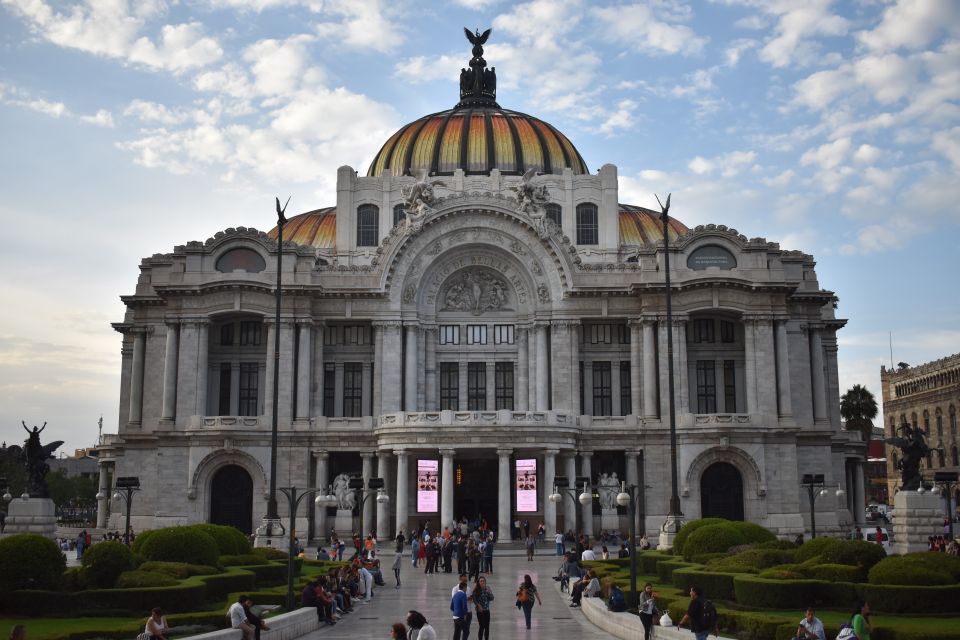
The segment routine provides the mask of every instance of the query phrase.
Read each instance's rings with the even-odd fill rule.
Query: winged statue
[[[474,34],[468,28],[464,27],[464,31],[468,40],[472,44],[481,46],[486,43],[492,31],[492,28],[488,28],[481,34],[478,28]]]
[[[531,167],[526,169],[519,183],[511,188],[516,195],[518,212],[519,211],[527,216],[541,237],[545,237],[548,231],[545,221],[545,206],[549,201],[549,193],[545,184],[535,184],[538,171],[536,167]]]
[[[25,442],[21,458],[27,470],[28,478],[28,492],[32,497],[48,498],[48,489],[46,484],[45,477],[49,471],[49,466],[46,462],[63,443],[63,441],[56,441],[43,445],[40,441],[40,435],[46,426],[46,422],[39,429],[36,425],[31,430],[22,420],[23,428],[28,432],[28,438]]]
[[[921,486],[922,480],[920,469],[921,462],[931,450],[925,441],[923,431],[918,428],[913,428],[905,422],[897,429],[898,433],[903,432],[902,436],[898,435],[884,439],[886,444],[890,444],[900,449],[902,454],[897,464],[897,468],[901,471],[901,490],[916,490]]]
[[[401,195],[404,200],[404,211],[406,215],[406,221],[407,229],[412,233],[417,233],[422,227],[423,221],[435,201],[434,186],[447,186],[443,181],[435,179],[431,180],[426,169],[421,168],[413,172],[414,182],[401,187]]]

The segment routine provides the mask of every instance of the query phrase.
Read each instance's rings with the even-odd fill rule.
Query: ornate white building
[[[139,475],[142,489],[132,504],[135,529],[208,520],[254,530],[266,512],[274,379],[279,380],[278,486],[326,486],[339,473],[385,478],[389,504],[364,503],[363,525],[385,539],[428,519],[434,527],[462,516],[485,518],[503,533],[518,519],[566,530],[599,530],[614,521],[625,531],[627,516],[576,503],[570,493],[559,506],[548,500],[557,477],[613,477],[642,486],[638,530],[655,534],[667,515],[670,492],[666,346],[668,330],[674,337],[680,496],[686,518],[715,515],[754,521],[785,535],[802,532],[809,508],[799,477],[822,472],[830,486],[847,490],[846,499],[830,495],[817,500],[819,530],[837,530],[862,516],[863,474],[852,472],[863,458],[862,446],[841,429],[838,391],[835,295],[819,286],[812,256],[716,224],[689,229],[675,219],[669,222],[674,323],[665,323],[664,247],[658,213],[618,201],[617,167],[608,164],[592,175],[572,143],[552,126],[534,117],[501,108],[495,101],[495,77],[478,46],[461,79],[461,103],[404,126],[384,144],[364,177],[347,165],[338,170],[336,205],[294,216],[284,228],[281,319],[273,322],[278,256],[276,233],[234,228],[142,260],[135,293],[124,297],[122,385],[118,433],[100,447],[101,483],[115,476]],[[297,529],[317,538],[331,527],[334,511],[309,505],[301,511]],[[438,494],[418,493],[418,472],[439,468]],[[518,489],[517,466],[535,473],[536,483]]]

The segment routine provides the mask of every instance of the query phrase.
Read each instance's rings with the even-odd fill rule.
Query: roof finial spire
[[[469,69],[462,68],[460,78],[460,101],[456,107],[479,106],[490,106],[500,108],[496,101],[496,78],[495,67],[486,68],[486,62],[483,57],[483,47],[493,30],[489,28],[482,33],[478,29],[473,33],[465,27],[464,32],[469,42],[473,45],[472,52],[472,57],[469,63]]]

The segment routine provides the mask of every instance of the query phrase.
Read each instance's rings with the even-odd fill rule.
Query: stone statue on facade
[[[414,176],[415,182],[401,186],[401,195],[404,201],[404,210],[406,218],[406,226],[409,232],[413,234],[418,233],[422,228],[424,218],[429,212],[435,200],[434,191],[434,186],[446,186],[444,182],[439,180],[428,180],[428,172],[424,169],[418,169]]]
[[[896,466],[901,472],[901,489],[909,491],[918,489],[922,482],[922,476],[920,470],[921,461],[932,451],[925,441],[923,431],[918,428],[914,428],[904,422],[896,431],[903,434],[885,439],[886,443],[901,449],[901,457]]]
[[[507,309],[508,297],[506,282],[489,273],[479,270],[467,270],[450,284],[442,298],[442,311],[469,311],[474,315],[480,315],[486,311],[498,311]]]
[[[612,510],[616,508],[616,496],[619,490],[619,482],[616,472],[610,474],[602,473],[598,481],[598,488],[599,500],[602,510]]]
[[[537,173],[537,168],[528,168],[523,175],[520,182],[511,189],[516,193],[517,210],[528,218],[540,237],[545,237],[549,230],[545,223],[546,215],[545,207],[549,202],[549,193],[545,184],[535,184]]]
[[[48,489],[45,478],[50,469],[46,461],[52,458],[54,451],[62,445],[64,441],[55,441],[42,446],[39,435],[45,429],[47,422],[41,427],[34,426],[32,430],[22,420],[23,428],[28,432],[28,438],[25,442],[22,454],[22,459],[27,471],[27,492],[33,497],[48,498]]]
[[[356,500],[355,491],[349,487],[349,482],[350,478],[346,473],[342,473],[334,478],[333,485],[333,494],[337,499],[338,509],[352,511],[356,505]]]

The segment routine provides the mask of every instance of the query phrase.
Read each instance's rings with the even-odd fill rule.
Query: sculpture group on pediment
[[[401,196],[404,201],[404,210],[406,217],[406,228],[412,234],[418,233],[422,228],[424,219],[431,209],[435,201],[434,186],[445,186],[445,182],[438,180],[428,180],[428,175],[426,169],[419,169],[414,176],[415,182],[401,186]]]
[[[474,315],[479,315],[487,311],[496,311],[507,310],[508,296],[506,283],[496,276],[484,270],[478,269],[469,269],[456,276],[448,286],[442,297],[443,311],[461,311],[470,312]]]
[[[536,168],[529,168],[524,173],[519,183],[511,188],[516,195],[517,203],[517,210],[528,218],[540,237],[546,237],[551,229],[546,224],[546,206],[549,202],[549,192],[545,184],[536,184],[537,172]]]

